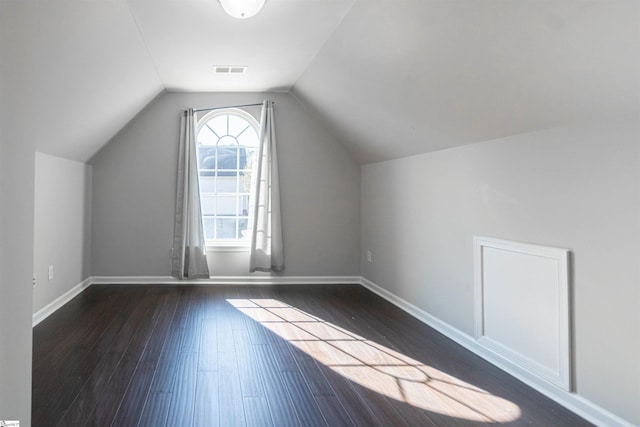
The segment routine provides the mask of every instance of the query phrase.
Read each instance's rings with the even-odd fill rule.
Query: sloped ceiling
[[[215,0],[39,0],[38,4],[36,89],[37,93],[36,150],[80,161],[86,161],[146,105],[164,91],[290,91],[343,140],[358,161],[363,163],[400,157],[608,115],[638,112],[640,105],[640,2],[621,0],[602,1],[468,0],[268,0],[261,14],[244,21],[228,17]],[[248,65],[248,73],[238,76],[214,75],[213,65]]]
[[[36,150],[79,161],[86,161],[137,113],[164,89],[153,62],[141,37],[127,3],[118,1],[42,1],[38,3],[36,90],[37,108],[35,119]]]
[[[514,0],[456,1],[374,1],[358,1],[294,87],[293,93],[320,113],[342,137],[360,162],[372,162],[487,140],[609,115],[638,112],[640,101],[640,2],[620,1],[529,1]]]

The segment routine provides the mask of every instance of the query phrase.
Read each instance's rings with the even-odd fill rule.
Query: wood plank
[[[114,416],[112,423],[114,425],[137,425],[141,416],[140,408],[144,408],[149,392],[150,385],[155,371],[155,364],[151,361],[144,361],[139,363],[131,379],[129,386],[122,396],[120,404]]]
[[[172,393],[150,393],[147,398],[144,408],[141,412],[138,425],[142,427],[150,426],[165,426],[167,422],[168,412],[172,397]]]
[[[202,320],[198,365],[198,371],[218,371],[218,349],[217,326],[217,318],[208,313]]]
[[[264,396],[248,396],[244,398],[244,403],[246,419],[246,427],[269,427],[274,426],[273,421],[272,421],[267,400]]]
[[[244,403],[235,352],[225,352],[220,354],[218,375],[219,387],[218,399],[220,411],[219,416],[221,426],[242,426],[246,425]]]
[[[171,295],[175,301],[176,307],[172,320],[170,324],[168,334],[161,350],[160,357],[152,383],[150,387],[150,393],[155,394],[171,394],[173,387],[177,368],[182,350],[181,345],[185,328],[181,324],[189,309],[185,291],[182,288],[174,289]]]
[[[167,420],[167,425],[171,426],[186,425],[191,425],[193,421],[195,404],[198,353],[192,352],[183,352],[180,356],[179,360],[175,368],[175,377],[171,391],[172,395]]]
[[[220,425],[219,387],[218,372],[205,370],[207,371],[198,371],[196,381],[197,381],[194,414],[194,427],[215,427]]]
[[[255,346],[254,350],[258,356],[257,361],[257,367],[264,385],[265,395],[273,421],[276,426],[288,427],[293,426],[301,426],[301,423],[296,412],[281,371],[277,366],[274,360],[274,352],[266,346]]]
[[[352,386],[350,382],[342,376],[338,374],[326,365],[318,365],[328,380],[332,388],[335,392],[337,398],[356,426],[382,426],[381,422],[375,417],[374,413],[367,403],[362,397]]]
[[[120,353],[107,353],[101,360],[86,383],[85,383],[73,402],[68,408],[57,425],[61,427],[84,425],[87,419],[89,419],[95,408],[101,401],[104,385],[119,362],[122,356]],[[42,425],[40,419],[36,422],[33,422],[34,425]]]
[[[303,426],[327,426],[327,423],[322,414],[315,399],[307,385],[307,384],[301,373],[296,371],[284,371],[282,374],[291,400],[293,401],[294,409],[298,413],[298,418]]]
[[[329,426],[334,427],[348,427],[355,426],[353,421],[338,398],[334,395],[317,395],[315,397],[319,408]]]

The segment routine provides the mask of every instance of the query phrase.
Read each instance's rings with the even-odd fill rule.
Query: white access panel
[[[475,300],[476,338],[481,345],[530,373],[569,391],[571,387],[570,362],[570,314],[569,299],[568,250],[481,237],[475,237]]]

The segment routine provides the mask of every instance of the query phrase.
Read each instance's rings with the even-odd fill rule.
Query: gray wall
[[[359,246],[360,242],[359,211],[359,168],[340,144],[306,112],[293,97],[285,93],[251,94],[166,93],[153,102],[90,161],[93,167],[92,248],[91,275],[96,276],[168,276],[170,272],[170,253],[172,242],[179,121],[181,111],[189,107],[203,108],[260,102],[266,97],[275,101],[275,113],[280,171],[286,265],[285,276],[328,276],[359,275]],[[209,253],[212,275],[248,276],[248,257],[246,252],[226,253]]]
[[[34,224],[34,253],[33,270],[36,283],[33,289],[33,311],[36,312],[90,276],[89,240],[90,234],[90,211],[91,167],[85,164],[41,153],[35,153],[35,201]],[[54,280],[48,280],[48,268],[51,264],[54,268]]]
[[[21,420],[21,426],[29,426],[31,415],[31,365],[32,345],[31,322],[33,245],[34,167],[34,147],[33,134],[30,130],[33,124],[33,112],[36,102],[34,79],[35,62],[35,16],[38,9],[32,1],[10,2],[0,1],[0,419]]]
[[[447,150],[362,166],[362,247],[361,264],[364,277],[469,335],[474,333],[473,268],[473,236],[485,236],[571,249],[574,259],[573,294],[575,337],[576,385],[579,395],[636,424],[640,424],[640,283],[640,129],[638,116],[626,116],[605,122],[553,129]],[[372,263],[366,261],[366,250],[373,252]]]

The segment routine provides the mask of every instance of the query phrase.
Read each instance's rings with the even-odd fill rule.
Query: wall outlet
[[[372,261],[372,253],[369,249],[367,252],[367,260],[370,264]]]
[[[36,285],[36,277],[34,274],[32,282],[32,286],[35,287]]]
[[[54,269],[53,265],[49,265],[51,266],[48,266],[48,280],[53,280],[54,276]]]

